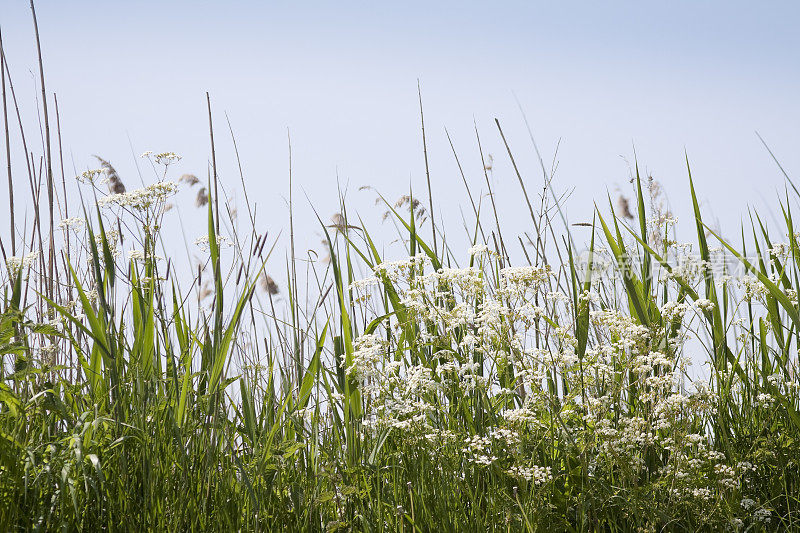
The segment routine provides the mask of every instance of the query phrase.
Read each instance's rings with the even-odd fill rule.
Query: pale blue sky
[[[494,155],[496,192],[511,225],[523,230],[525,208],[492,121],[498,116],[532,190],[540,188],[541,175],[513,94],[523,105],[547,160],[561,139],[556,188],[575,191],[567,206],[572,221],[587,219],[593,202],[625,185],[634,143],[641,165],[662,182],[683,225],[689,227],[684,149],[689,153],[701,200],[725,225],[739,221],[748,205],[772,206],[783,179],[753,132],[760,131],[791,175],[800,177],[800,4],[793,2],[394,2],[131,2],[41,0],[37,4],[49,92],[58,92],[69,172],[97,166],[90,155],[96,153],[112,161],[130,188],[138,182],[132,150],[176,151],[185,157],[176,171],[204,174],[209,153],[204,91],[211,92],[216,115],[220,173],[231,191],[238,186],[238,174],[223,113],[229,116],[239,144],[250,196],[260,205],[262,230],[285,228],[287,176],[286,130],[291,130],[298,201],[304,204],[303,189],[325,217],[336,210],[336,176],[349,187],[349,197],[368,221],[380,224],[371,193],[357,192],[360,185],[373,185],[392,199],[408,191],[409,180],[420,195],[425,191],[416,89],[417,77],[422,83],[433,186],[440,214],[457,230],[468,201],[443,130],[449,128],[469,180],[480,191],[482,174],[472,129],[475,118],[487,151]],[[7,54],[30,129],[35,133],[35,51],[28,1],[0,0],[0,20]],[[307,216],[298,225],[311,244],[316,222]],[[182,195],[186,217],[193,217],[189,192]]]

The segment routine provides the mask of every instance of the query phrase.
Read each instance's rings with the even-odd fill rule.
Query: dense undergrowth
[[[205,256],[193,278],[174,275],[181,261],[162,244],[162,225],[169,199],[178,187],[170,170],[175,154],[148,154],[160,174],[152,186],[127,192],[110,163],[80,176],[86,199],[80,216],[66,217],[67,198],[55,188],[48,148],[46,166],[28,165],[32,183],[48,193],[50,214],[37,210],[32,229],[4,237],[0,338],[0,522],[2,530],[434,531],[764,531],[800,529],[800,424],[798,380],[800,241],[791,216],[800,196],[790,192],[778,203],[783,226],[770,231],[756,215],[734,245],[704,224],[691,180],[687,192],[694,208],[695,242],[675,243],[674,220],[660,207],[654,182],[634,176],[635,212],[599,209],[578,233],[564,223],[548,177],[534,208],[519,177],[530,214],[530,242],[504,233],[496,205],[475,208],[468,250],[451,250],[446,233],[423,220],[421,204],[412,196],[386,208],[399,229],[401,253],[389,259],[380,255],[392,247],[373,241],[368,224],[342,213],[323,228],[330,258],[301,269],[291,247],[285,275],[274,281],[264,266],[272,248],[265,234],[220,231],[219,198],[202,191],[208,222]],[[180,186],[193,187],[197,178],[183,175]]]

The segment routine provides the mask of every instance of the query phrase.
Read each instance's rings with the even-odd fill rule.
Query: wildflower
[[[77,217],[73,217],[71,218],[64,219],[58,224],[58,228],[64,230],[74,229],[76,230],[84,228],[85,223],[84,219]]]
[[[99,300],[99,294],[97,290],[97,289],[92,288],[94,289],[86,290],[85,295],[90,302],[94,304]]]
[[[468,249],[468,255],[472,257],[473,256],[481,256],[488,253],[488,245],[479,243]]]
[[[754,512],[753,516],[753,520],[767,524],[771,521],[771,511],[767,509],[763,508],[759,508]]]
[[[776,259],[783,261],[790,255],[791,251],[790,245],[787,243],[775,243],[772,248],[768,250],[770,256]]]
[[[756,403],[762,407],[770,407],[775,401],[773,396],[767,393],[759,393],[756,397]]]
[[[684,315],[688,309],[688,305],[684,303],[680,303],[672,301],[668,301],[661,308],[661,312],[664,317],[669,320],[677,320],[682,319]]]
[[[153,184],[141,189],[137,189],[133,191],[110,195],[100,199],[97,203],[101,206],[106,206],[113,204],[126,208],[141,211],[145,211],[155,204],[162,203],[170,196],[177,192],[177,185],[173,182],[164,181]]]
[[[510,267],[503,268],[500,272],[502,279],[508,287],[516,289],[532,287],[536,287],[546,282],[551,274],[551,269],[548,264],[543,267],[532,266]]]
[[[54,344],[47,344],[49,345],[41,346],[40,350],[43,356],[51,356],[55,355],[58,351],[58,346]]]
[[[710,311],[715,308],[715,304],[711,300],[707,299],[699,299],[694,302],[695,307],[696,307],[700,310],[706,311]]]
[[[483,279],[480,270],[475,267],[468,267],[466,268],[440,268],[436,273],[433,279],[440,283],[444,283],[450,285],[455,285],[472,295],[482,291],[483,287]]]
[[[532,482],[536,485],[541,485],[547,483],[553,479],[551,467],[543,467],[534,465],[530,467],[513,466],[507,473],[515,477],[522,478],[529,482]]]
[[[350,291],[361,291],[366,289],[372,286],[378,285],[381,281],[375,276],[353,281],[350,285]]]
[[[749,510],[753,508],[756,504],[757,503],[753,500],[749,498],[743,498],[740,503],[740,504],[744,510]]]
[[[711,268],[711,263],[695,256],[684,255],[679,258],[678,264],[674,266],[668,276],[669,278],[681,280],[691,284],[699,280],[702,275]]]
[[[182,157],[173,152],[162,152],[164,153],[155,154],[153,157],[156,164],[160,164],[165,166],[169,166],[169,165],[179,161],[183,158]]]
[[[9,270],[13,271],[17,271],[31,266],[35,262],[39,255],[38,251],[33,251],[22,257],[17,257],[13,256],[7,258],[6,263]]]
[[[492,444],[491,437],[476,435],[466,439],[466,446],[463,451],[468,457],[469,461],[477,465],[489,466],[499,458],[491,453]]]
[[[710,501],[712,497],[711,491],[707,488],[696,488],[691,491],[692,496],[697,499],[703,500]]]
[[[370,299],[371,295],[369,291],[371,287],[379,285],[380,281],[377,277],[369,277],[361,280],[356,280],[351,283],[349,287],[354,303],[363,303]]]
[[[195,240],[194,244],[198,246],[201,250],[206,251],[210,251],[210,240],[208,235],[203,235]],[[228,247],[232,246],[233,242],[228,238],[222,235],[217,235],[216,238],[218,248]]]
[[[366,334],[357,338],[354,344],[354,351],[352,355],[352,362],[346,369],[347,373],[354,377],[362,383],[374,375],[376,371],[376,365],[382,358],[384,347],[384,343],[378,335],[372,334]]]
[[[92,169],[83,172],[83,173],[75,177],[78,182],[83,183],[93,184],[97,177],[103,173],[103,169]]]
[[[732,477],[736,475],[735,470],[731,467],[727,465],[722,464],[718,464],[714,466],[714,470],[716,474],[721,476],[728,477]]]
[[[737,280],[744,291],[744,299],[749,300],[758,299],[762,298],[768,294],[768,290],[756,276],[748,275],[744,275]]]

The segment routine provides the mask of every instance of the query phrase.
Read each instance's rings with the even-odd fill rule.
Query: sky
[[[472,209],[445,133],[450,135],[473,191],[486,192],[474,129],[477,125],[485,152],[493,154],[492,181],[501,215],[515,231],[531,231],[518,183],[493,120],[499,119],[531,195],[542,189],[542,174],[519,107],[524,111],[548,167],[557,162],[553,188],[569,195],[565,207],[570,222],[589,220],[595,203],[606,205],[606,195],[630,194],[629,177],[633,161],[662,184],[682,228],[692,231],[685,154],[689,158],[702,208],[733,236],[750,206],[770,219],[786,181],[754,133],[759,131],[791,177],[800,176],[800,6],[797,2],[681,1],[659,2],[472,2],[227,2],[42,0],[36,3],[48,91],[58,95],[67,177],[97,166],[96,153],[114,164],[129,189],[156,179],[137,156],[146,150],[178,152],[184,159],[170,172],[192,172],[205,179],[210,154],[205,93],[212,99],[219,172],[225,189],[241,203],[242,189],[228,121],[236,139],[249,199],[258,205],[258,230],[286,233],[290,136],[297,236],[305,248],[319,247],[319,227],[312,205],[324,220],[338,210],[338,191],[345,190],[351,216],[355,211],[371,226],[380,228],[382,209],[374,206],[375,192],[358,189],[367,184],[393,200],[412,189],[427,202],[417,83],[421,86],[436,218],[458,231],[462,215]],[[0,20],[5,50],[32,144],[40,150],[37,121],[38,77],[32,21],[27,0],[0,0]],[[192,207],[192,191],[181,191],[177,200],[189,243],[203,232],[202,214]],[[27,187],[27,177],[16,172],[17,187]]]

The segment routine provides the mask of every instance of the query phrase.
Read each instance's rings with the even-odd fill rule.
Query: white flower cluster
[[[489,253],[489,249],[487,245],[483,244],[476,244],[468,249],[468,255],[471,257],[480,257]]]
[[[380,280],[376,277],[370,277],[359,280],[356,280],[351,283],[349,287],[354,304],[355,303],[361,304],[367,302],[371,296],[371,289],[374,287],[380,286]]]
[[[469,461],[477,465],[488,466],[497,461],[498,457],[492,453],[493,443],[491,437],[476,435],[466,439],[464,451]]]
[[[699,299],[694,302],[695,307],[700,310],[705,311],[711,311],[715,308],[715,304],[711,300],[707,299]]]
[[[164,153],[155,154],[153,157],[156,163],[167,166],[173,163],[180,161],[183,158],[173,152],[162,152]]]
[[[434,269],[426,255],[382,263],[374,268],[375,277],[351,284],[354,303],[375,284],[396,293],[402,307],[387,320],[389,342],[370,336],[358,339],[347,370],[365,394],[365,431],[391,427],[402,441],[457,446],[462,459],[477,469],[487,467],[539,487],[564,474],[554,465],[533,464],[531,451],[553,438],[570,453],[590,456],[590,476],[614,478],[614,483],[638,485],[644,473],[663,480],[664,497],[675,496],[700,507],[717,504],[723,496],[743,489],[743,477],[753,472],[752,464],[719,452],[718,444],[706,432],[704,424],[715,417],[718,400],[710,382],[688,380],[687,370],[691,360],[682,352],[697,319],[704,322],[717,305],[709,298],[690,299],[680,285],[665,279],[664,303],[647,309],[652,325],[643,325],[635,316],[625,294],[594,288],[573,293],[558,282],[549,266],[501,267],[501,260],[479,245],[468,251],[476,267]],[[486,401],[496,415],[486,427],[455,430],[443,414],[454,409],[476,409]],[[767,378],[769,389],[752,392],[755,405],[774,408],[779,394],[795,394],[800,388],[791,377],[776,373]],[[692,282],[700,281],[710,265],[688,257],[673,276]],[[753,277],[751,292],[761,292],[764,285]],[[581,324],[579,312],[588,311],[588,324]],[[578,334],[581,327],[588,328],[581,345]],[[732,394],[745,393],[734,383]]]
[[[30,267],[37,259],[39,256],[39,251],[33,251],[21,257],[12,256],[7,258],[6,263],[8,269],[12,271],[16,271]]]
[[[195,240],[194,243],[197,246],[202,250],[208,252],[210,249],[210,240],[208,235],[203,235]],[[216,237],[218,248],[225,248],[233,246],[233,241],[226,237],[222,235],[217,235]]]
[[[552,470],[551,467],[543,467],[535,465],[528,467],[514,465],[508,472],[511,475],[515,477],[522,478],[529,482],[532,482],[536,485],[542,485],[553,480]]]
[[[147,151],[142,153],[140,157],[142,158],[151,159],[157,164],[168,166],[172,164],[181,160],[182,158],[181,156],[173,152],[164,152],[155,154],[151,151]]]
[[[174,182],[166,181],[161,181],[143,188],[127,192],[109,195],[99,199],[97,203],[101,206],[117,205],[124,208],[128,208],[139,211],[146,211],[155,205],[162,204],[168,198],[177,192],[178,186]]]
[[[72,229],[76,231],[82,230],[85,225],[85,221],[83,218],[75,217],[64,219],[58,224],[58,228],[66,231],[67,230]]]
[[[362,384],[376,375],[376,368],[383,358],[383,354],[385,350],[384,343],[378,335],[374,334],[366,334],[357,338],[354,344],[354,349],[351,362],[346,368],[347,374],[353,377]]]
[[[77,176],[76,175],[76,180],[81,183],[89,184],[93,184],[99,176],[104,174],[106,172],[102,169],[91,169],[84,172]]]
[[[500,286],[499,291],[506,296],[524,296],[530,290],[536,290],[543,286],[550,278],[552,271],[550,265],[546,265],[542,267],[532,266],[509,267],[503,268],[500,272]]]

